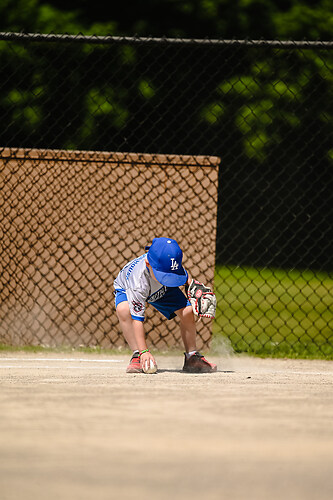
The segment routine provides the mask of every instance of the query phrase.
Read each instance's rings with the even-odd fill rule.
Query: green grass
[[[263,269],[217,266],[215,274],[215,292],[217,296],[218,307],[213,329],[214,336],[224,335],[228,337],[235,352],[243,352],[260,355],[333,359],[333,277],[327,273],[317,273],[309,271]]]
[[[226,266],[217,266],[215,274],[215,290],[218,304],[216,318],[213,325],[214,344],[219,345],[218,340],[228,338],[234,352],[263,356],[333,359],[333,276],[327,273],[317,273],[310,271],[289,271],[263,268],[262,269]],[[107,350],[99,347],[87,347],[75,348],[69,347],[49,348],[41,346],[0,346],[0,350],[24,350],[30,352],[39,352],[49,350],[55,352],[64,352],[78,351],[96,353],[121,353],[118,349]]]

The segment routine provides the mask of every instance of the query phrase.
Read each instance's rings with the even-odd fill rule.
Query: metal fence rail
[[[305,354],[333,356],[333,293],[332,230],[333,200],[333,42],[226,40],[195,40],[1,33],[0,38],[1,117],[0,144],[3,148],[35,148],[40,151],[51,150],[110,151],[156,155],[185,155],[221,158],[218,187],[216,248],[210,249],[215,258],[215,289],[218,299],[218,312],[213,327],[215,337],[227,336],[236,351],[290,355]],[[8,294],[14,278],[5,273],[9,259],[19,262],[20,256],[2,245],[0,263],[1,267],[0,293]],[[2,189],[0,193],[1,208],[0,227],[3,235],[7,234],[11,223]],[[194,208],[191,214],[193,222],[198,218],[204,183],[200,181],[197,198],[198,213]],[[194,246],[199,255],[206,242],[193,233],[190,247]],[[15,200],[21,173],[17,170],[12,181],[11,200]],[[0,341],[8,339],[8,328],[1,317]],[[90,338],[83,335],[82,343],[89,344]],[[62,189],[61,178],[53,190]],[[7,183],[2,170],[0,174],[2,183]],[[16,237],[20,237],[20,231],[13,231]]]

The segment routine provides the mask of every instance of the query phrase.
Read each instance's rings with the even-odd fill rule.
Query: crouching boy
[[[183,253],[177,242],[170,238],[162,237],[153,239],[151,246],[146,248],[147,253],[143,254],[129,262],[123,267],[114,281],[116,313],[125,339],[133,353],[126,371],[130,373],[155,373],[157,369],[157,364],[147,345],[144,327],[145,310],[146,304],[150,304],[168,319],[178,317],[180,325],[180,331],[185,350],[184,371],[192,373],[208,373],[217,371],[217,366],[207,361],[204,356],[197,351],[196,342],[196,327],[194,314],[211,318],[215,316],[216,306],[216,297],[210,289],[197,281],[191,280],[187,272],[182,265]],[[188,297],[178,288],[185,285]]]

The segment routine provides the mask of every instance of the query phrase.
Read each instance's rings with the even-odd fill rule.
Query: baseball
[[[157,367],[151,359],[149,361],[147,360],[144,364],[143,368],[143,372],[147,374],[152,374],[157,372]]]

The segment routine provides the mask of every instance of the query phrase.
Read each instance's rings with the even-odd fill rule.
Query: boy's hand
[[[157,365],[155,360],[153,356],[148,350],[145,351],[141,351],[140,356],[140,365],[143,372],[149,374],[156,373],[157,369]]]

